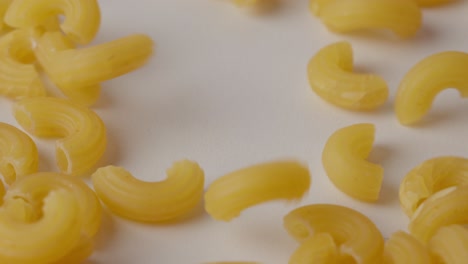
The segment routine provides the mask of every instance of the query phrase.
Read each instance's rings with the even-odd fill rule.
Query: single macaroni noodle
[[[132,35],[90,47],[78,49],[74,49],[71,42],[67,41],[65,37],[58,32],[47,32],[39,41],[35,53],[42,67],[51,79],[64,93],[72,99],[85,104],[91,104],[99,97],[99,83],[121,76],[143,66],[148,60],[153,53],[153,41],[147,35],[139,34]]]
[[[437,260],[433,262],[438,263],[465,264],[468,259],[468,228],[462,225],[451,225],[447,226],[441,227],[431,239],[429,242],[428,246],[435,260]]]
[[[309,83],[313,91],[323,99],[330,103],[343,108],[353,110],[371,110],[379,107],[387,100],[388,94],[388,88],[386,82],[379,76],[371,74],[361,74],[353,73],[353,54],[351,46],[349,42],[342,41],[328,45],[317,52],[308,64],[308,75]]]
[[[18,123],[28,132],[39,137],[62,137],[56,141],[56,162],[61,172],[73,175],[80,175],[92,169],[101,158],[105,151],[107,143],[106,129],[104,124],[97,114],[85,107],[74,103],[69,100],[49,97],[39,97],[35,98],[26,98],[19,101],[15,104],[13,109],[14,115]]]
[[[381,166],[370,162],[366,160],[372,148],[375,132],[375,125],[368,123],[361,123],[342,128],[333,133],[326,142],[322,155],[322,162],[325,170],[329,178],[336,187],[343,192],[352,197],[360,200],[372,202],[378,200],[383,178],[384,171]]]
[[[194,210],[197,205],[201,202],[203,196],[204,180],[204,172],[195,162],[184,160],[175,163],[167,172],[167,179],[160,182],[144,182],[136,178],[123,168],[113,166],[109,166],[98,169],[92,176],[92,180],[94,188],[98,196],[109,209],[116,214],[132,220],[147,222],[160,222],[177,220]]]
[[[303,241],[297,249],[291,256],[288,263],[291,264],[304,264],[308,263],[319,264],[329,264],[338,263],[339,258],[338,256],[339,254],[336,243],[331,235],[327,233],[319,233],[315,235],[310,237]]]
[[[335,257],[338,263],[349,263],[370,264],[381,263],[383,254],[384,244],[384,240],[380,232],[373,222],[364,215],[352,209],[343,206],[328,204],[314,204],[300,207],[287,214],[284,218],[284,226],[290,235],[295,239],[301,243],[309,243],[311,238],[324,233],[328,234],[334,239],[331,241],[325,237],[320,238],[325,241],[322,250],[326,250],[328,254],[332,254],[336,251]]]
[[[390,30],[400,37],[405,38],[412,37],[418,32],[421,27],[422,21],[422,13],[419,6],[413,1],[403,0],[341,0],[339,1],[320,1],[316,3],[316,6],[312,5],[312,11],[317,13],[322,22],[326,25],[329,30],[340,33],[346,33],[366,29],[386,29]]]
[[[429,251],[427,247],[414,237],[411,235],[402,231],[398,231],[393,233],[390,238],[386,241],[384,249],[384,264],[400,264],[404,263],[419,264],[428,264],[432,263],[431,256]]]
[[[38,170],[39,156],[37,148],[33,140],[26,134],[12,125],[0,122],[0,172],[3,176],[6,183],[11,184],[18,178],[34,173]]]
[[[446,51],[429,56],[418,63],[405,75],[398,88],[395,103],[395,109],[396,115],[400,123],[404,125],[411,125],[416,123],[422,119],[430,109],[437,94],[443,90],[449,88],[453,88],[457,89],[463,98],[468,97],[468,76],[465,69],[468,67],[468,53],[453,51]]]
[[[64,15],[65,18],[60,27],[63,32],[76,43],[83,44],[88,44],[93,40],[99,30],[101,17],[100,10],[97,0],[14,0],[11,4],[5,15],[5,22],[9,25],[16,28],[27,28],[44,25],[52,16]]]
[[[412,217],[408,228],[411,233],[422,242],[426,244],[437,231],[441,227],[454,224],[468,224],[468,185],[463,185],[461,186],[450,187],[436,193],[431,196],[421,204]]]
[[[433,194],[449,187],[461,185],[468,185],[468,159],[460,157],[450,156],[443,156],[430,159],[425,161],[411,170],[405,177],[400,184],[399,193],[400,203],[403,210],[407,215],[411,217],[418,207],[422,203]]]
[[[0,94],[13,99],[30,96],[42,96],[46,95],[46,90],[42,82],[40,75],[35,66],[35,62],[36,62],[33,51],[33,47],[34,39],[39,37],[41,33],[39,30],[31,29],[26,29],[22,30],[15,30],[6,34],[0,38]]]
[[[211,217],[217,220],[229,221],[238,216],[244,210],[252,206],[269,201],[281,199],[292,200],[297,200],[304,196],[310,187],[311,179],[309,171],[307,167],[295,161],[276,161],[256,165],[238,170],[225,175],[217,179],[210,184],[205,194],[205,209]]]

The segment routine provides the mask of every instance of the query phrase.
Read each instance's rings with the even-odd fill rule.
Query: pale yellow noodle
[[[101,158],[106,148],[107,142],[106,129],[104,124],[97,114],[87,108],[65,99],[44,97],[40,98],[28,98],[18,101],[14,106],[14,115],[17,121],[25,130],[34,135],[40,137],[61,137],[56,142],[56,162],[61,172],[73,175],[80,175],[92,169]]]
[[[422,23],[422,13],[419,7],[414,1],[404,0],[335,0],[331,1],[320,1],[324,3],[317,11],[322,22],[326,25],[328,29],[335,32],[344,33],[352,32],[365,29],[386,29],[390,30],[400,37],[405,38],[414,36],[420,28]]]
[[[5,24],[4,19],[5,14],[10,5],[13,0],[0,0],[0,33],[7,31],[9,28],[9,26]]]
[[[441,227],[431,239],[428,245],[436,263],[459,264],[466,264],[468,259],[468,228],[464,226],[460,225],[450,225],[448,226]]]
[[[0,172],[3,176],[7,184],[12,184],[17,179],[29,174],[36,172],[38,168],[39,158],[37,147],[31,138],[23,132],[15,127],[5,123],[0,123]]]
[[[308,168],[300,163],[293,161],[276,161],[255,165],[232,172],[217,179],[209,185],[208,189],[205,194],[205,209],[214,219],[224,221],[229,221],[238,216],[244,210],[252,206],[269,201],[282,199],[291,200],[296,200],[302,198],[310,188],[311,178]]]
[[[61,30],[76,43],[87,44],[93,40],[99,29],[101,16],[99,6],[96,0],[14,0],[5,15],[5,22],[11,26],[17,28],[28,28],[46,24],[48,19],[52,16],[64,15],[65,19],[61,25]]]
[[[361,123],[342,128],[333,133],[326,142],[322,155],[322,162],[325,170],[329,178],[336,187],[343,192],[352,197],[360,200],[372,202],[378,200],[383,178],[384,171],[381,166],[370,162],[366,160],[372,148],[374,140],[375,128],[373,124],[367,123]]]
[[[402,264],[406,263],[410,264],[431,264],[432,262],[430,254],[428,248],[419,241],[414,237],[402,231],[398,231],[393,233],[390,238],[386,241],[384,249],[384,264]]]
[[[302,242],[298,248],[292,255],[289,260],[288,264],[311,264],[309,263],[318,264],[337,264],[339,257],[339,253],[336,245],[333,238],[330,234],[326,233],[320,233],[306,239],[306,240]]]
[[[346,109],[355,110],[372,110],[379,107],[387,100],[388,94],[388,88],[386,82],[379,76],[371,74],[363,74],[353,73],[353,53],[352,48],[349,42],[343,41],[328,45],[317,52],[308,64],[308,75],[309,83],[313,91],[323,99],[335,105]]]
[[[468,76],[465,69],[468,68],[468,53],[453,51],[446,51],[429,56],[417,63],[404,77],[399,86],[395,102],[395,112],[400,123],[404,125],[411,125],[416,123],[422,119],[430,109],[437,94],[442,91],[448,88],[454,88],[458,90],[462,98],[468,97]]]
[[[160,182],[144,182],[135,178],[127,171],[122,167],[109,166],[98,169],[92,176],[92,180],[94,188],[98,196],[109,209],[116,214],[136,221],[153,222],[160,222],[177,220],[194,210],[196,206],[200,203],[203,196],[204,180],[204,172],[195,162],[184,160],[175,163],[167,172],[167,179]]]
[[[450,187],[434,194],[422,203],[412,217],[409,226],[410,233],[424,243],[427,243],[437,231],[441,227],[454,224],[468,224],[468,186],[466,185],[455,187]]]
[[[304,243],[310,238],[326,232],[332,237],[339,255],[338,263],[374,264],[381,263],[383,254],[384,244],[384,240],[380,232],[373,222],[364,215],[352,209],[343,206],[328,204],[314,204],[300,207],[287,214],[284,218],[284,226],[290,235],[298,241]],[[331,248],[331,241],[327,242]]]
[[[468,159],[460,157],[450,156],[443,156],[441,157],[433,158],[425,161],[414,168],[405,176],[400,185],[399,193],[400,203],[403,210],[408,216],[412,216],[419,206],[422,203],[428,198],[435,193],[449,187],[461,185],[468,185]]]

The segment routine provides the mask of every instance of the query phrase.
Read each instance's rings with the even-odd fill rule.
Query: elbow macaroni
[[[104,124],[97,114],[87,108],[74,103],[68,100],[64,99],[46,97],[27,98],[17,102],[14,106],[14,115],[17,121],[25,130],[34,135],[40,137],[63,137],[56,141],[56,153],[57,165],[62,173],[74,175],[80,175],[92,169],[101,158],[105,151],[107,142],[106,129]]]
[[[381,166],[365,160],[372,149],[374,139],[375,129],[374,124],[364,123],[344,127],[338,130],[331,135],[325,145],[322,155],[322,162],[325,170],[329,178],[338,189],[350,196],[354,198],[366,201],[375,201],[378,199],[383,179],[384,170]]]
[[[468,96],[468,75],[466,75],[466,68],[468,68],[468,53],[453,51],[448,51],[435,54],[425,58],[414,66],[404,77],[398,88],[397,95],[395,101],[395,112],[400,123],[404,125],[411,125],[421,120],[430,109],[434,100],[438,93],[447,88],[456,88],[464,99]]]
[[[412,217],[409,225],[409,229],[412,235],[413,235],[421,241],[426,244],[437,231],[441,227],[454,224],[468,224],[468,186],[466,185],[455,187],[450,187],[436,193],[431,196],[421,204]]]
[[[336,247],[337,255],[337,263],[349,263],[347,262],[339,262],[347,260],[351,263],[370,264],[381,263],[384,246],[384,240],[380,232],[373,222],[364,215],[352,209],[337,205],[327,204],[314,204],[300,207],[287,214],[284,218],[284,226],[291,236],[301,243],[306,243],[311,237],[315,237],[324,233],[328,234],[333,238],[333,242],[329,241],[323,246],[328,245],[326,249],[329,253],[333,253],[332,245]],[[324,240],[330,240],[326,238],[321,238]]]
[[[17,28],[28,28],[36,26],[41,26],[47,23],[51,16],[55,16],[63,14],[65,18],[60,27],[63,32],[71,39],[75,42],[81,44],[88,44],[94,39],[99,29],[101,16],[99,6],[96,0],[14,0],[11,4],[5,15],[5,22],[11,26]]]
[[[468,159],[450,156],[444,156],[427,160],[410,171],[401,182],[399,191],[400,203],[403,210],[408,216],[412,216],[417,209],[419,205],[432,195],[437,192],[449,187],[463,185],[468,185]]]
[[[463,264],[467,262],[468,258],[468,228],[464,226],[460,225],[448,225],[440,228],[437,232],[431,239],[428,246],[437,263]]]
[[[39,156],[37,148],[32,139],[25,133],[15,127],[5,123],[0,123],[0,172],[3,176],[6,183],[11,184],[17,179],[35,172],[38,170]]]
[[[311,181],[308,168],[297,162],[291,161],[279,161],[260,164],[235,171],[223,176],[212,182],[205,194],[205,209],[211,217],[217,220],[229,221],[238,216],[244,210],[252,206],[268,201],[280,199],[285,199],[289,200],[300,199],[309,189]]]
[[[345,33],[358,30],[367,29],[388,29],[392,31],[401,38],[406,38],[414,36],[420,28],[422,23],[422,13],[419,7],[414,1],[408,0],[352,0],[330,1],[322,0],[311,4],[312,13],[316,13],[329,30],[340,33]]]
[[[380,76],[369,74],[361,74],[353,73],[353,55],[350,43],[344,41],[329,45],[321,49],[310,61],[308,65],[308,77],[311,88],[315,92],[323,99],[333,104],[346,109],[355,110],[372,110],[382,105],[387,100],[388,94],[388,88],[386,83]]]
[[[405,263],[418,264],[428,264],[432,263],[431,256],[429,252],[428,248],[415,238],[412,236],[402,231],[398,231],[393,233],[390,238],[386,241],[384,249],[384,264],[401,264]]]
[[[167,180],[160,182],[144,182],[137,179],[124,169],[119,167],[109,166],[98,169],[92,176],[92,180],[95,191],[100,198],[112,212],[132,220],[148,222],[159,222],[176,220],[186,215],[190,212],[200,203],[203,196],[204,178],[204,171],[195,163],[190,161],[184,160],[175,163],[167,172]]]

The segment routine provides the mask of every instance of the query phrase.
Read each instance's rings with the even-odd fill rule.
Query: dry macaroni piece
[[[427,243],[437,231],[441,227],[454,224],[468,224],[468,186],[466,185],[455,187],[450,187],[434,194],[421,204],[412,217],[409,226],[410,233],[424,243]]]
[[[308,65],[308,77],[310,85],[313,91],[323,99],[335,105],[346,109],[355,110],[371,110],[379,107],[387,100],[388,94],[388,88],[386,82],[379,76],[371,74],[361,74],[353,73],[353,53],[352,48],[349,42],[341,41],[327,46],[318,51],[316,55],[311,59]]]
[[[399,86],[395,102],[395,112],[400,123],[404,125],[411,125],[421,120],[430,109],[437,94],[443,90],[449,88],[456,88],[464,99],[468,96],[468,75],[466,75],[466,68],[468,68],[468,53],[453,51],[446,51],[429,56],[418,63],[405,75]]]
[[[299,207],[287,214],[284,218],[284,225],[289,234],[298,241],[302,243],[319,243],[310,239],[324,233],[330,235],[333,239],[331,241],[325,237],[314,239],[323,240],[321,251],[327,254],[335,254],[336,263],[346,263],[369,264],[381,263],[384,249],[384,240],[380,232],[373,222],[364,215],[352,209],[343,206],[328,204],[316,204]]]
[[[5,123],[0,123],[0,172],[3,176],[6,183],[11,184],[18,178],[34,173],[38,170],[39,156],[37,148],[34,142],[28,135],[15,127]]]
[[[468,185],[468,159],[460,157],[448,156],[444,156],[427,160],[410,171],[401,182],[399,193],[401,207],[406,214],[411,217],[421,203],[435,193],[449,187],[461,185]]]
[[[42,96],[46,95],[46,90],[43,84],[39,73],[36,68],[35,63],[36,62],[33,51],[33,44],[35,39],[39,37],[41,33],[40,30],[30,29],[26,29],[24,30],[15,30],[1,37],[0,38],[0,94],[12,98],[18,98],[28,96]]]
[[[418,264],[428,264],[432,263],[431,256],[427,247],[424,245],[414,237],[402,231],[398,231],[393,233],[390,238],[386,241],[384,249],[384,264],[401,264],[405,263]]]
[[[292,161],[275,161],[256,165],[235,171],[223,176],[212,182],[205,194],[205,209],[213,219],[225,221],[229,221],[238,216],[244,210],[252,206],[268,201],[281,199],[292,200],[297,200],[304,196],[310,187],[311,179],[308,168],[298,162]]]
[[[160,182],[144,182],[135,178],[127,171],[123,168],[119,167],[109,166],[98,169],[92,176],[92,180],[94,188],[98,196],[110,210],[116,214],[133,220],[147,222],[160,222],[177,220],[191,212],[201,201],[203,196],[204,180],[204,172],[195,162],[184,160],[175,163],[167,172],[167,179]]]
[[[370,162],[366,160],[372,148],[374,139],[375,129],[374,125],[369,123],[362,123],[345,127],[338,130],[331,135],[325,145],[322,155],[322,162],[325,170],[329,178],[339,190],[354,198],[370,202],[378,200],[383,178],[384,171],[381,166]]]
[[[28,132],[39,137],[61,137],[56,142],[56,154],[57,164],[61,172],[72,175],[81,175],[92,169],[101,158],[106,148],[107,142],[106,129],[104,124],[97,114],[85,107],[74,103],[69,100],[49,97],[38,97],[34,98],[26,98],[17,102],[14,106],[14,115],[18,123]]]
[[[101,221],[101,207],[99,201],[93,191],[81,180],[57,173],[38,173],[27,176],[16,181],[9,189],[5,196],[3,205],[0,209],[0,232],[2,239],[0,243],[0,262],[12,264],[21,263],[41,264],[56,263],[77,263],[84,260],[92,253],[91,240],[98,231]]]
[[[47,21],[52,17],[60,15],[64,15],[65,19],[59,28],[71,39],[75,42],[81,44],[88,44],[94,39],[99,29],[101,16],[99,6],[96,0],[14,0],[11,4],[5,15],[5,22],[9,25],[16,28],[28,28],[36,26],[41,26],[48,23]]]
[[[330,234],[326,233],[319,233],[315,235],[308,238],[302,242],[298,248],[292,255],[289,260],[288,264],[306,264],[310,263],[317,264],[336,264],[339,259],[338,254],[338,250],[333,238]]]
[[[415,1],[401,0],[333,0],[327,1],[323,0],[311,4],[311,10],[319,17],[329,30],[340,33],[346,33],[359,30],[368,29],[388,29],[392,31],[401,38],[406,38],[414,36],[420,28],[422,23],[422,13]]]
[[[100,88],[99,83],[112,79],[130,72],[143,66],[148,60],[153,53],[154,42],[147,35],[139,34],[132,35],[91,47],[79,49],[74,49],[73,44],[64,36],[59,32],[49,32],[44,34],[38,43],[35,53],[42,67],[51,79],[62,91],[67,96],[71,99],[83,104],[89,105],[95,102],[99,96],[99,92]]]
[[[436,263],[464,264],[468,261],[468,228],[464,226],[460,225],[451,225],[449,226],[441,227],[437,232],[431,239],[428,244]]]

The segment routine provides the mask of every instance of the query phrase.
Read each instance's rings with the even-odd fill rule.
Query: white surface
[[[143,180],[163,180],[165,170],[176,160],[187,158],[197,161],[206,170],[206,186],[214,179],[230,171],[260,162],[291,157],[308,163],[313,177],[310,193],[300,205],[320,202],[346,205],[359,210],[374,220],[385,236],[399,229],[405,229],[408,221],[399,208],[397,192],[400,180],[409,169],[428,158],[441,155],[455,155],[468,156],[467,134],[468,130],[468,101],[461,100],[455,91],[445,91],[439,96],[424,125],[417,128],[407,128],[398,124],[392,109],[393,99],[398,83],[409,68],[426,56],[436,52],[452,49],[468,52],[468,2],[424,11],[424,27],[416,38],[404,41],[367,36],[338,35],[328,32],[318,19],[309,14],[307,0],[286,1],[274,12],[258,15],[236,8],[225,0],[100,0],[103,16],[101,32],[95,42],[99,43],[137,32],[149,34],[157,42],[156,55],[144,69],[105,83],[103,97],[95,108],[108,127],[110,141],[104,164],[113,164],[125,167]],[[275,202],[251,208],[230,223],[216,222],[201,211],[192,219],[176,225],[143,225],[107,215],[98,243],[98,247],[88,264],[146,264],[153,263],[168,264],[197,263],[226,260],[248,260],[271,264],[285,263],[297,245],[282,228],[282,217],[298,205]],[[310,90],[306,75],[306,63],[319,48],[338,40],[350,40],[354,46],[356,69],[378,73],[387,79],[392,95],[387,105],[375,113],[360,113],[344,111],[323,101]],[[321,164],[321,151],[328,136],[338,128],[360,122],[373,122],[377,128],[375,148],[369,159],[385,166],[385,177],[381,200],[375,204],[362,203],[346,196],[336,189],[326,177]],[[2,104],[2,119],[15,125],[8,104]],[[41,153],[49,153],[54,149],[51,141],[38,141]],[[55,169],[53,157],[45,154],[42,169]]]

